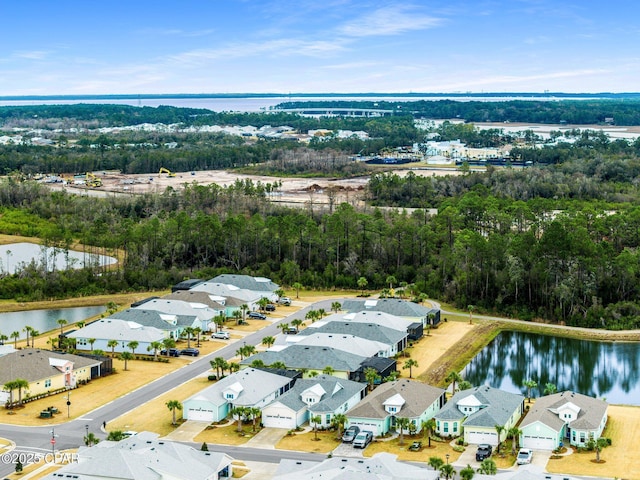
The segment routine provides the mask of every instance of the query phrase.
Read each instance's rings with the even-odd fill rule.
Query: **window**
[[[453,432],[456,433],[457,431],[458,426],[457,422],[454,422],[453,425]]]
[[[232,393],[227,393],[225,396],[226,399],[234,399],[234,394]]]
[[[46,379],[44,384],[45,388],[51,387],[51,381],[50,379]]]
[[[330,424],[331,420],[331,416],[332,415],[328,414],[327,413],[325,423]]]
[[[391,413],[395,413],[397,411],[396,407],[388,407],[388,411]]]
[[[586,433],[582,432],[580,434],[580,443],[584,443],[585,441],[585,434]]]
[[[444,433],[448,433],[449,429],[448,431],[448,422],[444,422]]]

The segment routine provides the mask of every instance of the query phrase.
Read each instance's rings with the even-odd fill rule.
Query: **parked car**
[[[230,337],[229,332],[223,331],[217,331],[219,332],[214,332],[211,336],[212,339],[230,339]]]
[[[290,306],[291,304],[291,299],[288,297],[280,297],[277,303],[278,303],[285,306]]]
[[[360,428],[357,426],[350,426],[350,427],[346,429],[342,437],[342,441],[346,443],[352,443],[360,431]]]
[[[274,304],[268,304],[265,306],[265,310],[269,312],[274,312],[276,309],[276,305]]]
[[[532,460],[533,453],[534,452],[530,449],[521,448],[517,456],[517,464],[519,465],[530,464]]]
[[[357,434],[353,441],[353,448],[360,448],[364,449],[373,439],[373,433],[369,431],[362,431]]]
[[[170,348],[167,354],[167,349],[161,350],[160,354],[164,356],[168,356],[177,357],[180,355],[180,351],[176,348]]]
[[[284,332],[289,335],[294,335],[298,334],[298,330],[294,327],[290,327]]]
[[[199,350],[195,348],[187,348],[182,350],[181,349],[180,354],[183,355],[193,356],[195,357],[199,356]]]
[[[259,312],[251,311],[253,312],[249,312],[248,316],[249,318],[265,320],[267,318],[266,315],[263,314]]]
[[[481,461],[490,457],[492,453],[492,446],[488,444],[479,444],[476,453],[476,459],[477,461]]]

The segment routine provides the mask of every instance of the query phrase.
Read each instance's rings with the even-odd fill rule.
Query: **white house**
[[[213,422],[221,421],[227,417],[230,410],[237,406],[263,408],[289,390],[295,384],[295,379],[255,368],[247,368],[232,374],[222,379],[213,385],[190,397],[183,402],[183,418],[187,420],[193,420]]]
[[[575,446],[583,446],[591,439],[597,440],[606,426],[608,405],[605,401],[567,390],[559,393],[544,396],[537,399],[535,403],[521,423],[520,445],[525,448],[545,450],[553,450],[559,447],[561,443],[569,443]]]
[[[313,378],[297,380],[295,386],[288,392],[264,408],[262,412],[262,424],[267,427],[293,429],[307,422],[312,417],[320,417],[319,427],[330,427],[334,414],[345,414],[349,409],[357,404],[366,393],[366,384],[338,378],[328,375],[320,375]]]
[[[322,346],[331,347],[366,357],[375,357],[373,356],[387,357],[389,352],[389,345],[380,342],[361,338],[354,335],[345,334],[323,333],[314,333],[307,335],[289,335],[285,337],[285,342],[289,344]]]
[[[203,331],[207,331],[210,322],[219,312],[211,308],[206,304],[169,299],[155,298],[147,301],[133,308],[158,311],[167,314],[194,316],[196,319],[191,327],[195,328],[198,327]]]
[[[76,349],[85,351],[100,350],[108,352],[113,348],[107,345],[110,340],[115,340],[119,343],[113,349],[114,352],[132,351],[127,345],[134,341],[139,343],[135,353],[148,354],[147,348],[154,342],[161,342],[169,336],[168,332],[157,328],[144,326],[134,322],[109,318],[105,318],[91,323],[80,329],[67,334],[66,337],[75,339],[76,343]],[[93,345],[89,340],[94,340]]]
[[[278,284],[275,283],[268,278],[262,277],[255,277],[247,275],[227,274],[222,274],[210,279],[209,282],[214,283],[219,283],[233,286],[240,289],[252,291],[263,297],[267,298],[274,303],[278,297],[274,292],[280,288]]]
[[[230,297],[240,300],[249,307],[250,310],[257,310],[259,307],[259,302],[263,295],[259,292],[239,288],[235,286],[222,283],[210,282],[202,282],[191,289],[192,291],[208,293],[212,295],[225,298]]]

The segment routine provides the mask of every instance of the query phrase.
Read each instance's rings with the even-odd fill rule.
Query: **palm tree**
[[[498,437],[498,442],[496,450],[498,452],[500,452],[500,449],[502,441],[502,434],[504,430],[505,432],[505,426],[496,424],[494,427],[497,433]]]
[[[304,325],[304,322],[300,319],[295,319],[291,321],[291,325],[295,327],[296,328],[296,332],[299,332],[299,327]]]
[[[594,449],[596,452],[596,463],[600,463],[601,462],[600,455],[601,450],[609,446],[609,441],[605,438],[603,437],[599,437],[595,442]]]
[[[394,370],[390,372],[388,376],[383,379],[384,382],[388,382],[397,380],[399,378],[400,374],[397,370]]]
[[[326,375],[332,375],[335,373],[335,369],[331,366],[327,365],[323,370],[322,373]]]
[[[49,337],[48,341],[47,339],[47,344],[51,346],[51,349],[52,351],[56,349],[58,345],[59,341],[59,339],[54,337]],[[3,335],[0,335],[0,340],[3,340],[3,337],[5,337],[4,340],[8,339],[9,338]]]
[[[133,360],[134,356],[132,353],[126,351],[121,353],[120,353],[118,357],[120,360],[124,361],[124,370],[127,371],[128,362],[129,360]]]
[[[187,348],[191,348],[190,346],[191,336],[194,332],[194,331],[193,327],[187,327],[183,329],[183,334],[186,334],[188,345],[187,343]]]
[[[261,416],[261,409],[257,407],[248,407],[247,412],[248,414],[251,418],[253,426],[253,432],[257,431],[256,430],[256,422],[257,418]]]
[[[27,348],[30,346],[29,339],[30,334],[33,329],[31,326],[25,326],[23,329],[24,332],[26,332],[26,344]]]
[[[35,347],[35,340],[40,334],[40,332],[38,330],[31,328],[30,332],[31,334],[31,345],[34,349]]]
[[[222,374],[224,374],[224,370],[227,366],[227,364],[226,360],[222,357],[215,357],[214,360],[210,361],[210,366],[216,370],[217,379],[221,379],[221,375],[220,371],[222,367]]]
[[[18,378],[13,381],[13,388],[18,390],[18,405],[21,406],[22,404],[22,394],[23,390],[28,390],[29,384],[29,383],[26,379]]]
[[[238,363],[234,362],[228,362],[227,366],[229,370],[230,373],[236,372],[240,369],[240,365]]]
[[[84,438],[85,445],[89,447],[90,447],[96,444],[100,441],[93,432],[89,432]]]
[[[276,361],[270,365],[270,368],[275,369],[280,369],[284,370],[287,368],[285,363],[281,361]]]
[[[88,341],[89,345],[90,343],[90,349],[92,353],[93,351],[93,346],[96,341],[96,338],[89,338]]]
[[[428,437],[428,445],[430,448],[431,444],[431,437],[436,427],[436,420],[433,418],[430,419],[422,422],[421,427],[423,431],[427,433]]]
[[[170,350],[171,348],[175,348],[176,347],[176,343],[174,339],[169,337],[164,339],[161,341],[166,352],[166,355],[169,356]]]
[[[338,301],[334,301],[336,302],[332,302],[331,307],[331,311],[337,313],[341,310],[342,306],[342,304]]]
[[[278,328],[280,328],[283,334],[290,328],[290,325],[287,323],[282,323],[278,325]]]
[[[64,335],[63,328],[68,322],[66,319],[62,319],[62,318],[56,321],[57,323],[60,327],[60,335],[62,336]]]
[[[242,304],[240,307],[240,308],[242,315],[242,321],[245,322],[246,320],[246,313],[249,309],[249,306],[246,304]]]
[[[397,281],[396,277],[392,275],[388,275],[386,278],[386,279],[385,283],[389,284],[389,290],[392,290],[395,283],[397,283]]]
[[[225,322],[226,322],[226,318],[225,314],[222,312],[214,318],[214,322],[216,326],[216,331],[220,331],[223,327]],[[235,313],[233,314],[238,313],[241,317],[241,313],[237,310],[233,312]]]
[[[546,383],[545,386],[544,391],[544,395],[549,395],[557,393],[557,387],[555,384],[551,383]]]
[[[459,471],[459,475],[461,480],[472,480],[475,474],[475,472],[473,468],[468,463],[467,467],[464,468]]]
[[[378,371],[375,368],[369,367],[364,370],[365,381],[366,380],[369,386],[369,391],[371,392],[373,390],[375,382],[379,377]]]
[[[166,402],[167,409],[168,408],[172,413],[172,424],[173,426],[177,425],[176,418],[176,410],[182,410],[183,407],[180,401],[176,400],[170,400]]]
[[[119,343],[117,340],[113,339],[112,339],[107,342],[107,347],[111,348],[111,352],[112,358],[115,354],[115,347],[117,347]]]
[[[10,337],[14,339],[14,349],[17,349],[17,341],[20,336],[20,332],[18,331],[13,331],[10,335]]]
[[[263,360],[259,359],[255,359],[251,362],[250,366],[254,368],[261,368],[266,366]]]
[[[443,465],[439,469],[441,473],[445,478],[447,480],[455,476],[455,469],[452,464],[447,463]]]
[[[538,385],[536,381],[532,379],[528,379],[523,382],[523,386],[527,388],[527,391],[528,403],[531,403],[531,391],[532,389],[537,387]]]
[[[399,429],[399,445],[404,445],[404,431],[408,429],[409,427],[410,422],[409,418],[403,417],[396,417],[395,421],[396,425]]]
[[[495,463],[492,459],[488,458],[482,461],[477,471],[479,473],[487,475],[495,475],[497,472],[497,467]]]
[[[157,361],[157,358],[158,350],[162,349],[163,345],[161,342],[157,341],[152,341],[147,348],[147,351],[153,351],[154,359],[154,361]]]
[[[456,382],[459,382],[463,380],[459,373],[455,371],[451,371],[447,376],[444,381],[451,382],[452,386],[452,395],[455,394],[455,388]]]
[[[243,312],[239,310],[235,310],[232,314],[233,317],[235,321],[235,325],[238,325],[241,324],[239,323],[244,321],[243,318]]]
[[[430,457],[428,461],[428,465],[432,467],[435,471],[438,471],[442,466],[445,463],[443,459],[439,457],[433,456],[434,457]]]
[[[463,381],[458,382],[458,390],[460,391],[467,390],[473,388],[473,386],[470,382],[466,380],[461,380]]]
[[[112,315],[113,314],[118,310],[118,304],[112,301],[108,301],[106,305],[107,313],[108,315]]]
[[[243,420],[246,415],[246,408],[248,407],[234,407],[229,412],[233,417],[237,417],[238,421],[237,431],[242,433],[242,424]]]
[[[203,330],[199,327],[195,327],[194,329],[193,327],[193,332],[196,336],[197,347],[200,347],[200,334],[202,331]]]
[[[285,291],[281,288],[277,288],[279,289],[274,290],[274,292],[273,292],[278,298],[279,299],[285,296]]]
[[[522,433],[522,429],[521,431],[517,426],[513,426],[507,431],[507,435],[512,441],[512,448],[511,450],[513,456],[514,454],[515,456],[518,445],[519,437]]]
[[[318,424],[322,422],[322,419],[320,415],[310,416],[309,423],[313,424],[314,436],[314,440],[316,441],[318,440],[317,433],[317,428]]]
[[[266,307],[270,302],[270,300],[269,299],[265,297],[261,297],[257,303],[259,307],[259,310],[264,312]]]
[[[348,420],[345,414],[340,413],[336,413],[331,420],[331,424],[335,427],[337,428],[338,434],[338,438],[339,440],[342,436],[342,430],[344,426]]]
[[[131,349],[131,352],[134,356],[135,354],[135,350],[138,348],[139,344],[140,343],[134,340],[127,343],[127,348]]]
[[[472,323],[473,317],[472,317],[475,306],[473,305],[468,305],[467,310],[468,308],[469,314],[469,324],[472,325]]]
[[[299,292],[303,287],[302,283],[296,282],[291,286],[296,290],[296,298],[299,298]]]
[[[76,323],[77,328],[80,329],[84,327],[85,325],[85,321],[80,321]]]
[[[13,404],[13,391],[16,387],[15,385],[15,381],[6,381],[3,386],[3,390],[7,391],[9,394],[9,401],[8,403],[11,407]]]
[[[366,278],[364,277],[360,277],[357,281],[357,285],[361,290],[361,296],[364,296],[364,290],[368,284],[368,282]]]
[[[410,373],[410,378],[412,378],[412,369],[413,367],[417,367],[419,366],[417,361],[413,359],[409,359],[404,363],[403,368],[404,369],[409,369]]]
[[[262,339],[261,343],[267,347],[268,348],[269,348],[274,345],[275,341],[275,338],[272,336],[267,336]]]

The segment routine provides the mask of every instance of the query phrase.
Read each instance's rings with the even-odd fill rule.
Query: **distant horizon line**
[[[419,97],[476,97],[480,98],[493,97],[513,97],[546,98],[550,97],[567,98],[640,98],[640,92],[624,92],[620,93],[608,92],[589,93],[569,92],[453,92],[449,93],[441,92],[368,92],[350,93],[346,92],[320,93],[302,93],[298,92],[282,93],[252,92],[238,93],[168,93],[156,94],[150,93],[128,94],[77,94],[31,95],[0,95],[0,101],[43,100],[75,100],[92,99],[96,100],[121,99],[151,99],[174,98],[272,98],[343,97],[404,97],[408,98]]]

